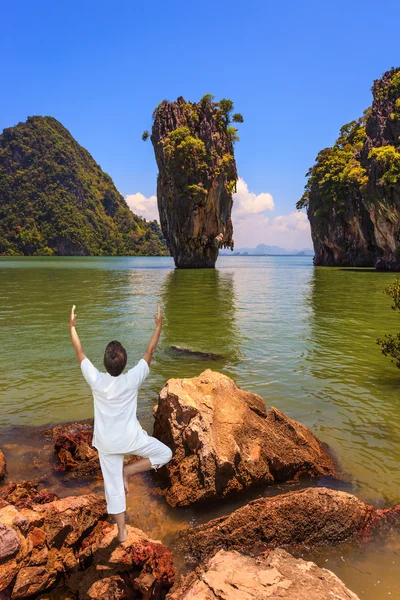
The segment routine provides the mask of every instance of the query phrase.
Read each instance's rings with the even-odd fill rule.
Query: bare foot
[[[125,467],[123,470],[123,480],[125,493],[128,493],[129,490],[128,477],[126,474]]]
[[[124,528],[121,532],[118,528],[118,533],[117,538],[120,543],[122,543],[126,541],[127,537],[127,530],[125,526]]]

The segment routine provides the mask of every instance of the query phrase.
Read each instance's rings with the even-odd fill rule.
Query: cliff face
[[[310,170],[305,192],[297,207],[307,209],[315,252],[315,265],[338,266],[373,266],[386,270],[400,270],[400,102],[400,69],[392,69],[375,82],[373,88],[373,103],[361,119],[343,126],[335,145],[320,152],[314,165]]]
[[[27,122],[4,130],[0,138],[0,255],[106,255],[167,254],[165,242],[156,222],[148,223],[131,212],[124,199],[115,187],[110,177],[104,173],[91,156],[56,119],[49,117],[29,117]]]
[[[181,97],[175,102],[164,101],[155,109],[151,138],[159,171],[157,183],[157,196],[161,227],[170,251],[178,268],[195,268],[214,267],[218,254],[219,248],[228,247],[233,248],[231,212],[232,206],[232,194],[236,188],[237,173],[233,150],[233,141],[237,130],[229,126],[229,117],[210,97],[205,97],[198,103],[188,103]]]

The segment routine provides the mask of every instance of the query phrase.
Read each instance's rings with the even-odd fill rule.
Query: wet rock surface
[[[122,546],[117,542],[116,529],[104,520],[106,509],[104,498],[91,494],[85,496],[65,498],[44,504],[33,505],[31,509],[20,508],[8,503],[0,509],[0,597],[7,599],[35,597],[57,600],[99,598],[131,598],[163,599],[173,584],[175,574],[171,553],[161,543],[150,539],[142,531],[128,526],[128,538]]]
[[[192,573],[187,576],[179,588],[168,595],[166,600],[279,600],[357,600],[358,596],[352,592],[330,571],[320,568],[314,563],[295,558],[284,550],[278,549],[255,558],[245,556],[235,551],[228,552],[221,550]]]
[[[49,490],[41,486],[40,481],[24,481],[15,483],[11,482],[0,488],[0,505],[7,503],[15,505],[18,508],[31,508],[36,504],[43,504],[51,502],[58,499],[58,496]]]
[[[0,449],[0,481],[2,481],[6,476],[7,471],[6,460],[3,452]]]
[[[223,358],[222,356],[210,352],[206,352],[194,350],[187,348],[175,345],[171,345],[170,347],[173,353],[179,356],[185,356],[198,358],[202,358],[216,360]]]
[[[92,446],[93,430],[93,420],[89,419],[80,421],[60,424],[43,431],[43,437],[53,440],[55,452],[58,461],[56,469],[66,474],[68,478],[92,477],[90,476],[101,477],[101,469],[97,450]],[[136,456],[130,455],[125,458],[125,464],[130,464],[138,459]]]
[[[231,213],[233,201],[232,193],[235,189],[237,174],[232,139],[227,127],[226,120],[211,100],[206,100],[199,103],[189,103],[181,97],[175,102],[164,101],[155,109],[151,138],[159,171],[157,182],[157,197],[161,228],[169,249],[178,268],[214,268],[220,247],[233,247]]]
[[[222,498],[233,492],[241,491],[255,484],[269,484],[306,477],[337,476],[336,468],[324,445],[303,425],[291,419],[273,407],[266,412],[265,403],[261,396],[239,389],[231,379],[217,372],[207,370],[199,376],[189,379],[170,379],[161,392],[155,413],[154,435],[173,450],[173,459],[159,471],[160,491],[171,506],[186,506],[196,502],[216,498]]]
[[[363,542],[388,527],[397,527],[400,522],[400,507],[384,510],[377,510],[348,493],[321,488],[308,488],[303,490],[252,501],[227,516],[212,520],[205,524],[186,530],[182,535],[182,543],[187,552],[198,559],[210,555],[217,549],[235,549],[247,554],[257,555],[265,550],[282,546],[292,550],[304,546],[309,549],[324,545],[335,546],[353,537]]]

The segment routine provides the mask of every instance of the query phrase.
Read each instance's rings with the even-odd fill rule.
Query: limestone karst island
[[[400,600],[400,73],[398,49],[399,3],[297,3],[190,3],[134,2],[28,3],[23,1],[2,7],[0,127],[0,600]]]

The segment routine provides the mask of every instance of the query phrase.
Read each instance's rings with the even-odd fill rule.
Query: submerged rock
[[[23,598],[40,595],[41,599],[56,600],[99,598],[105,599],[138,597],[157,600],[164,598],[174,581],[174,570],[171,553],[159,542],[149,539],[142,531],[128,526],[128,539],[121,546],[116,540],[116,529],[103,520],[106,515],[106,506],[103,498],[91,494],[85,496],[65,498],[41,505],[33,505],[31,509],[17,507],[9,504],[0,508],[0,598]]]
[[[175,345],[171,345],[170,348],[175,354],[180,355],[192,357],[203,358],[214,360],[218,360],[222,358],[222,356],[209,352],[195,351],[190,349]]]
[[[2,451],[0,449],[0,481],[2,481],[5,477],[7,472],[6,461],[5,457]]]
[[[198,103],[189,103],[180,96],[176,102],[163,101],[155,110],[151,138],[159,171],[157,183],[157,197],[161,228],[177,268],[195,268],[214,267],[220,248],[233,247],[231,212],[233,200],[231,195],[236,189],[237,173],[233,145],[236,130],[229,126],[230,118],[225,106],[206,97]]]
[[[197,558],[203,558],[218,549],[238,550],[248,554],[256,555],[266,550],[283,546],[289,549],[295,549],[303,545],[312,548],[323,545],[337,545],[354,536],[359,540],[368,540],[386,527],[397,527],[400,521],[400,507],[384,510],[377,510],[348,493],[321,488],[309,488],[272,497],[261,498],[250,502],[229,515],[215,519],[205,524],[186,530],[182,533],[182,543],[187,552]]]
[[[189,574],[178,589],[167,596],[167,600],[289,600],[358,600],[358,596],[351,592],[338,577],[328,570],[319,568],[315,563],[295,558],[284,550],[278,549],[255,558],[245,556],[235,551],[228,552],[221,550],[195,571]]]
[[[372,266],[384,270],[400,270],[399,240],[400,232],[400,68],[387,71],[381,79],[375,81],[372,89],[374,102],[361,119],[344,125],[334,146],[324,149],[318,154],[315,165],[310,169],[305,192],[297,207],[307,209],[315,253],[314,264],[329,266]]]
[[[189,379],[170,379],[160,394],[155,413],[154,436],[168,445],[173,451],[173,459],[159,471],[160,491],[171,506],[186,506],[201,500],[226,497],[231,492],[244,490],[255,484],[269,484],[306,477],[337,476],[336,468],[324,445],[303,425],[291,419],[273,407],[266,412],[265,402],[260,396],[240,389],[230,378],[217,372],[206,370],[200,376]]]

